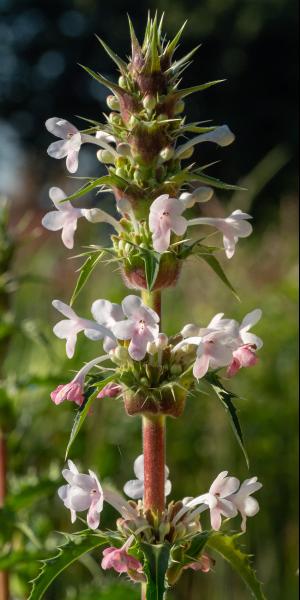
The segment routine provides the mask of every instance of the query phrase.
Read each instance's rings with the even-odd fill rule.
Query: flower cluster
[[[144,479],[143,466],[143,454],[135,460],[134,470],[138,480],[128,481],[124,487],[125,494],[138,501],[137,503],[129,502],[119,493],[101,485],[97,476],[93,471],[89,470],[89,474],[81,474],[72,461],[68,461],[69,468],[62,471],[67,484],[59,488],[58,493],[64,504],[70,510],[72,523],[76,521],[77,512],[87,512],[87,525],[95,531],[99,526],[101,513],[106,502],[119,512],[121,516],[118,523],[121,547],[110,547],[104,550],[101,565],[103,569],[113,569],[119,573],[126,573],[134,581],[146,581],[142,563],[133,555],[129,554],[130,548],[135,547],[142,541],[152,542],[157,539],[161,544],[166,540],[172,544],[177,538],[178,532],[183,541],[203,529],[198,517],[208,509],[210,513],[210,522],[213,530],[219,531],[222,525],[222,517],[229,519],[236,517],[240,513],[242,520],[241,529],[245,532],[247,517],[252,517],[259,512],[259,504],[252,495],[263,486],[255,477],[246,480],[242,483],[235,477],[230,477],[226,471],[220,473],[210,486],[208,492],[194,498],[186,498],[179,502],[170,504],[161,516],[158,524],[154,525],[153,516],[143,510]],[[213,567],[212,559],[204,553],[197,561],[189,563],[184,567],[207,572]],[[165,491],[166,497],[171,491],[171,483],[167,478],[170,472],[166,467],[166,478]]]

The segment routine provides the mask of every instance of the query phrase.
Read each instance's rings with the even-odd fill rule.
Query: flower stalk
[[[162,513],[165,507],[165,416],[143,416],[143,442],[144,464],[144,511],[150,510],[155,513]]]

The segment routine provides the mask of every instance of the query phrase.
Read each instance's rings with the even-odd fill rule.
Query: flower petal
[[[47,229],[51,231],[57,231],[63,228],[64,226],[65,218],[64,214],[58,211],[51,211],[47,213],[46,213],[43,218],[41,222],[43,226]]]
[[[58,117],[52,117],[47,120],[45,124],[47,130],[54,135],[63,139],[67,139],[71,135],[78,133],[78,129],[76,127],[66,120]]]

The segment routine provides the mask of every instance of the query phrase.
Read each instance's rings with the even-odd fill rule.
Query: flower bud
[[[193,155],[194,149],[194,147],[191,147],[184,151],[185,152],[180,153],[180,160],[184,159],[188,159],[189,158]]]
[[[159,536],[161,541],[163,541],[165,537],[169,534],[170,530],[170,523],[168,522],[161,522],[159,526]]]
[[[177,364],[173,364],[170,369],[171,374],[175,376],[181,375],[182,371],[182,369],[181,365]]]
[[[170,160],[174,155],[174,149],[170,147],[165,147],[164,149],[160,151],[160,155],[161,159],[165,162]]]
[[[124,156],[126,157],[131,155],[131,149],[129,144],[125,143],[121,143],[117,145],[117,151],[120,156]]]
[[[132,129],[139,124],[139,121],[133,114],[130,118],[128,123],[129,129]]]
[[[156,101],[155,97],[149,94],[143,98],[142,104],[143,102],[143,107],[148,111],[153,111],[153,110],[156,106]]]
[[[161,113],[163,114],[158,115],[157,120],[157,122],[165,121],[169,119],[169,118],[167,114]]]
[[[195,202],[199,202],[202,203],[206,202],[210,200],[214,193],[214,191],[212,188],[205,186],[201,186],[193,191],[192,196]]]
[[[118,85],[121,87],[126,89],[127,87],[127,81],[125,77],[124,76],[120,76],[118,80]]]
[[[128,350],[123,346],[117,346],[117,348],[113,350],[109,353],[111,360],[117,364],[121,364],[126,363],[129,357]]]
[[[99,161],[100,162],[106,164],[114,164],[114,162],[115,160],[113,155],[109,150],[103,149],[97,151],[97,157]]]
[[[174,115],[179,114],[183,112],[185,108],[185,104],[183,100],[180,100],[176,102],[174,109]]]
[[[113,95],[109,95],[106,100],[106,102],[108,106],[111,110],[120,110],[120,105],[119,101],[117,97]]]

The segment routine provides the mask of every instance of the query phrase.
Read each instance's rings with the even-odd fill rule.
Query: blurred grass
[[[237,402],[251,463],[250,475],[256,474],[265,485],[259,495],[261,511],[254,520],[249,519],[247,536],[243,542],[254,557],[259,577],[265,582],[267,597],[273,600],[297,598],[297,404],[296,398],[297,372],[297,287],[296,204],[294,198],[283,198],[275,220],[258,224],[252,237],[239,243],[237,253],[231,261],[226,261],[226,272],[238,290],[242,303],[236,300],[204,263],[196,261],[186,265],[177,288],[164,293],[163,329],[169,334],[177,332],[186,322],[206,323],[219,310],[238,320],[255,307],[261,307],[265,315],[255,330],[265,340],[256,369],[242,370],[229,386],[242,398]],[[11,488],[16,489],[25,477],[59,476],[74,412],[73,406],[67,403],[57,408],[50,402],[49,392],[61,377],[67,382],[70,373],[98,351],[97,346],[83,338],[79,338],[76,355],[71,362],[65,358],[64,343],[54,338],[50,329],[58,317],[50,306],[53,297],[69,300],[74,282],[74,262],[65,260],[66,253],[55,234],[44,233],[36,246],[20,250],[15,266],[16,271],[42,275],[45,283],[26,283],[15,294],[15,311],[19,321],[26,321],[30,339],[15,336],[5,365],[17,414],[16,426],[9,436]],[[188,401],[184,415],[180,420],[169,420],[167,460],[171,471],[174,499],[203,492],[217,473],[226,468],[243,479],[248,473],[226,416],[217,399],[200,393]],[[132,461],[142,450],[139,419],[125,417],[121,401],[109,400],[98,404],[74,446],[72,458],[84,468],[93,467],[102,477],[121,487],[132,474]],[[110,587],[111,575],[101,573],[97,562],[72,568],[51,587],[46,598],[56,600],[72,599],[80,596],[81,600],[135,598],[133,588]],[[201,588],[201,598],[247,600],[248,593],[229,568],[218,559],[214,576],[186,572],[176,590],[170,594],[170,599],[198,600]],[[29,517],[29,525],[50,549],[56,546],[57,536],[50,532],[77,530],[69,523],[69,516],[55,496],[41,500]],[[89,306],[96,297],[105,297],[118,302],[126,292],[117,273],[113,273],[109,267],[101,266],[95,273],[74,308],[89,317]],[[101,242],[99,228],[82,227],[77,248],[92,234],[91,242]],[[102,526],[112,526],[115,514],[107,507]],[[15,572],[22,572],[24,582],[36,571],[20,566]],[[24,590],[15,576],[16,598],[22,597]],[[220,199],[215,199],[210,207],[212,211],[219,207]],[[16,379],[24,383],[23,388],[14,388]],[[88,589],[92,571],[93,588]]]

